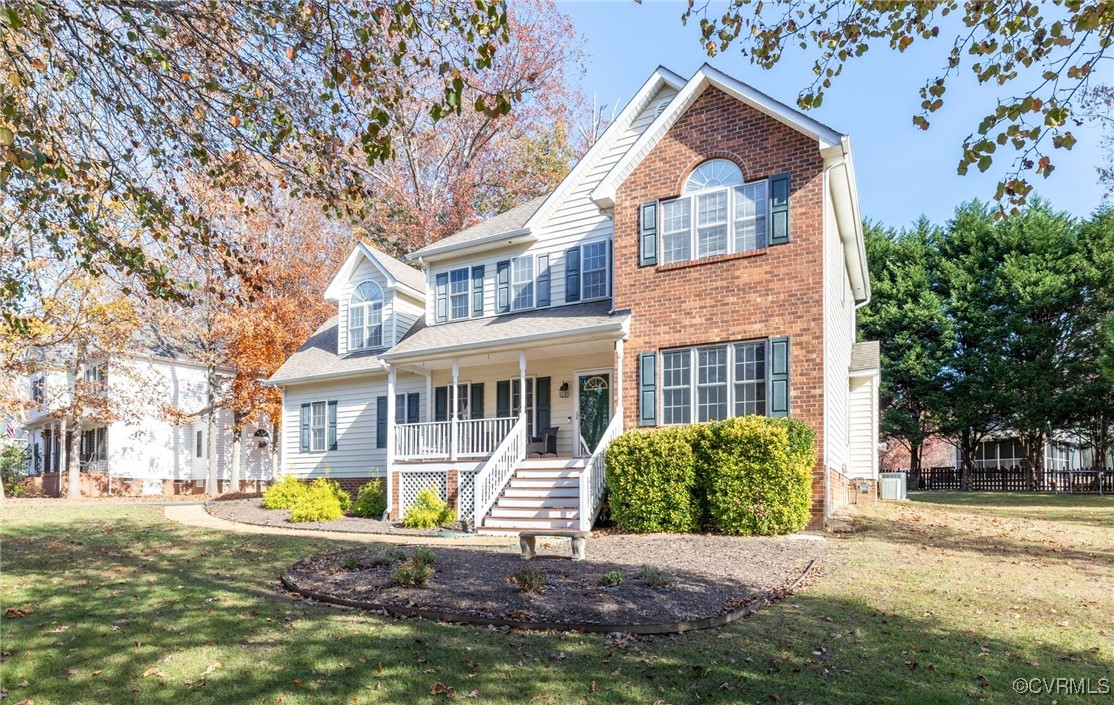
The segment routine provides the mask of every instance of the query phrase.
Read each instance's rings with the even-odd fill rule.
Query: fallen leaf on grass
[[[432,688],[430,692],[431,695],[445,695],[451,698],[456,696],[455,688],[451,686],[447,686],[443,683],[437,682]]]
[[[216,671],[222,668],[222,663],[219,661],[210,665],[206,669],[202,674],[203,676],[211,674]]]
[[[162,677],[164,673],[161,668],[157,667],[150,667],[143,673],[143,677],[148,677],[154,675]]]
[[[12,608],[7,608],[4,612],[4,618],[22,618],[32,613],[32,610],[28,609]]]

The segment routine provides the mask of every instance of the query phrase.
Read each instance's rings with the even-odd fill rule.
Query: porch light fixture
[[[559,394],[561,398],[569,398],[570,388],[569,383],[566,381],[564,381],[559,389]]]

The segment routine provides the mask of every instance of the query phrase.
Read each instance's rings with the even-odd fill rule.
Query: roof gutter
[[[466,343],[430,349],[426,349],[383,355],[383,359],[391,363],[416,357],[431,360],[447,357],[464,352],[492,347],[512,347],[540,343],[571,336],[591,336],[609,333],[627,333],[626,319],[569,331],[537,333],[512,339],[505,339]]]
[[[370,374],[386,372],[387,368],[386,364],[380,360],[378,365],[360,370],[327,373],[309,376],[277,380],[273,379],[266,380],[268,385],[278,387],[284,387],[293,385],[319,381],[355,377]]]
[[[519,229],[493,234],[465,242],[438,246],[431,246],[406,255],[406,259],[412,261],[416,259],[430,262],[446,258],[442,255],[461,256],[499,247],[524,242],[531,242],[536,240],[530,228],[519,228]]]
[[[829,175],[829,187],[837,228],[843,248],[845,262],[851,283],[856,309],[870,302],[871,292],[859,200],[849,137],[843,136],[838,146],[825,151],[825,169]]]

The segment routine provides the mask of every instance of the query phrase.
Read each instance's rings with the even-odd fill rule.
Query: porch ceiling
[[[491,365],[505,365],[517,367],[520,353],[525,351],[528,371],[532,363],[536,363],[543,360],[566,359],[582,362],[590,362],[593,357],[598,360],[600,355],[609,355],[613,354],[616,337],[612,337],[558,342],[548,341],[540,345],[510,347],[510,343],[501,348],[475,352],[468,352],[429,359],[407,361],[394,364],[398,369],[420,372],[428,372],[451,369],[454,358],[458,362],[460,369]]]

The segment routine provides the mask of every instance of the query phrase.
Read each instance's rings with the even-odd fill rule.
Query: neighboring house
[[[1065,431],[1055,431],[1044,445],[1043,454],[1045,469],[1056,471],[1087,469],[1095,467],[1114,467],[1114,449],[1110,450],[1105,459],[1100,459],[1087,440],[1077,433]],[[977,444],[974,455],[974,467],[978,469],[1028,468],[1028,458],[1026,442],[1014,431],[1007,429],[992,434],[986,439]],[[926,449],[922,454],[922,468],[940,467],[958,468],[962,461],[961,451],[953,443],[934,435],[926,441]],[[887,468],[902,470],[909,468],[909,452],[899,441],[891,439],[888,443],[883,461]]]
[[[88,366],[85,376],[87,381],[100,383],[116,418],[106,423],[92,415],[85,419],[78,447],[83,496],[203,493],[208,470],[207,422],[206,405],[206,365],[191,360],[188,350],[162,342],[146,341],[135,346],[141,350],[117,354]],[[27,379],[29,418],[22,424],[28,435],[31,471],[47,494],[62,494],[67,468],[63,442],[63,421],[58,411],[68,403],[72,380],[67,372],[47,366]],[[242,489],[257,489],[271,478],[274,464],[269,426],[249,425],[242,433],[240,472]],[[218,476],[226,489],[231,475],[233,449],[232,412],[219,408],[215,421],[215,454]],[[226,379],[232,370],[220,370]]]
[[[825,475],[876,479],[878,347],[855,344],[855,309],[869,299],[869,283],[849,138],[706,65],[687,80],[661,67],[655,72],[555,191],[410,254],[419,271],[365,244],[358,245],[325,292],[338,311],[270,380],[284,389],[282,473],[303,477],[330,476],[352,491],[372,477],[387,479],[391,515],[403,514],[418,490],[431,485],[457,506],[462,519],[485,531],[510,531],[525,527],[591,527],[603,492],[603,451],[610,439],[631,428],[699,422],[749,414],[801,417],[815,432],[818,452],[813,485],[813,523],[822,522],[827,498]]]

